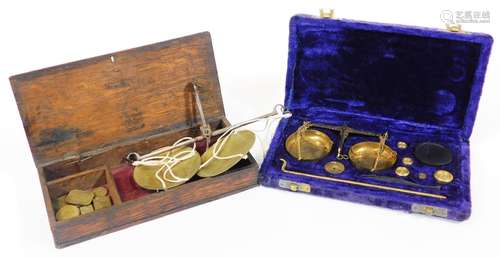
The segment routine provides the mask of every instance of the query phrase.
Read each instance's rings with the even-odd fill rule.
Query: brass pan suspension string
[[[295,171],[289,170],[287,168],[287,161],[283,159],[279,159],[282,163],[281,170],[285,173],[301,176],[330,181],[346,184],[364,187],[396,192],[414,195],[434,198],[441,199],[448,199],[445,195],[421,192],[412,190],[403,189],[399,188],[368,183],[344,179],[322,176]]]
[[[377,152],[377,156],[375,160],[374,164],[371,170],[372,171],[376,171],[377,169],[378,164],[385,146],[385,143],[388,137],[388,132],[386,132],[381,136],[380,137],[379,148]]]

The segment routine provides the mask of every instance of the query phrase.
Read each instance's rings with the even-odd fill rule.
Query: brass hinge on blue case
[[[279,187],[283,188],[288,189],[295,192],[299,191],[300,192],[310,193],[311,191],[311,187],[309,184],[296,182],[293,181],[280,179],[278,183]]]

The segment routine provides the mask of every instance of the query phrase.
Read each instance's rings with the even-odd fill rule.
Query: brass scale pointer
[[[350,134],[354,134],[368,136],[379,137],[379,138],[383,136],[383,134],[375,133],[354,129],[345,125],[339,126],[335,126],[320,124],[313,124],[308,122],[312,128],[313,127],[323,128],[339,132],[339,137],[340,137],[337,149],[337,154],[336,158],[340,160],[348,160],[349,158],[347,154],[343,154],[342,151],[345,141]],[[306,122],[303,123],[306,124]]]

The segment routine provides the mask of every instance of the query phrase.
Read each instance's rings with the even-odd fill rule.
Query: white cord
[[[164,190],[167,188],[165,181],[175,183],[180,182],[184,182],[190,179],[176,176],[172,170],[179,163],[192,157],[196,154],[196,142],[194,142],[192,148],[188,151],[182,151],[170,157],[170,151],[163,156],[161,154],[141,159],[133,162],[132,166],[150,166],[148,167],[161,166],[155,173],[155,177],[161,183]],[[220,152],[223,148],[230,136],[239,131],[236,130],[241,127],[261,121],[265,121],[265,127],[261,130],[253,130],[253,132],[259,132],[266,131],[265,140],[267,141],[269,137],[270,126],[277,120],[290,117],[292,113],[285,113],[282,104],[275,107],[276,114],[265,118],[257,118],[233,125],[218,138],[214,144],[212,150],[212,155],[208,160],[201,164],[200,169],[204,167],[214,159],[224,160],[239,157],[244,159],[248,158],[247,154],[236,154],[228,156],[219,156]],[[172,146],[176,146],[188,140],[193,140],[193,137],[183,137],[174,143]],[[267,150],[261,138],[257,136],[257,137],[264,156]],[[167,147],[163,147],[154,151],[160,151]],[[167,175],[170,175],[173,179],[169,179]],[[163,172],[162,176],[159,175]]]
[[[206,161],[202,164],[200,168],[204,167],[214,159],[226,160],[238,157],[245,159],[248,158],[247,154],[239,154],[239,153],[232,155],[223,157],[218,155],[223,148],[230,136],[237,132],[237,129],[230,129],[225,132],[218,138],[214,144],[213,149],[213,153],[211,157]],[[285,114],[283,108],[276,107],[275,111],[278,114],[264,118],[258,118],[247,121],[233,125],[233,127],[239,128],[243,126],[251,124],[262,121],[265,121],[265,125],[263,129],[259,130],[252,130],[252,132],[261,132],[266,131],[265,141],[268,141],[270,127],[275,121],[284,117],[287,118],[291,116],[290,112]],[[262,139],[256,133],[256,136],[260,144],[263,156],[264,156],[267,150]]]
[[[192,157],[196,154],[196,143],[193,143],[193,147],[188,151],[182,151],[174,155],[175,156],[170,156],[170,152],[167,152],[165,156],[159,155],[146,158],[139,161],[135,161],[131,164],[134,166],[140,166],[138,165],[147,166],[160,166],[160,168],[155,172],[155,176],[160,183],[162,184],[162,188],[165,189],[167,188],[165,181],[174,183],[187,181],[190,177],[186,178],[178,177],[173,173],[172,168],[182,161],[186,160]],[[191,140],[191,137],[183,137],[174,143],[173,146],[177,145],[187,140]],[[169,175],[175,179],[169,179],[167,175]],[[162,176],[159,175],[163,172]]]
[[[222,160],[238,157],[246,159],[248,155],[244,154],[239,154],[239,153],[232,155],[223,157],[218,155],[223,148],[230,136],[237,132],[235,131],[237,130],[228,130],[222,134],[216,141],[213,146],[212,151],[212,156],[207,160],[203,163],[201,164],[200,169],[204,167],[210,163],[213,159],[217,159]]]

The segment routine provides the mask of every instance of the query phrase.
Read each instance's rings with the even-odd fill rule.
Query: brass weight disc
[[[246,130],[240,130],[229,135],[229,137],[217,155],[220,157],[230,156],[238,154],[246,154],[249,152],[255,141],[255,135],[252,131]],[[203,167],[198,171],[197,175],[201,177],[210,177],[218,175],[228,170],[240,161],[241,157],[237,156],[229,159],[219,159],[213,158]],[[210,147],[207,150],[201,157],[202,163],[207,162],[213,155],[214,147],[216,146],[215,144]]]
[[[322,158],[329,154],[333,145],[333,141],[329,137],[328,135],[318,130],[312,129],[305,129],[307,130],[299,131],[301,130],[295,132],[288,137],[285,144],[286,149],[290,155],[299,160],[317,160]]]
[[[345,167],[343,163],[336,161],[330,161],[324,165],[324,170],[329,173],[334,174],[340,174],[345,171]]]
[[[406,167],[402,166],[400,166],[395,169],[395,171],[396,175],[400,177],[406,177],[410,174],[410,170]]]
[[[70,204],[79,205],[89,205],[92,201],[95,195],[90,191],[84,190],[72,189],[68,194],[65,199],[66,203]]]
[[[401,149],[405,149],[409,146],[408,145],[406,142],[402,141],[398,141],[397,144],[397,148]]]
[[[106,187],[101,186],[96,188],[95,188],[91,191],[93,192],[95,196],[106,196],[108,193],[108,191]]]
[[[437,182],[442,184],[446,184],[452,182],[454,178],[452,173],[446,170],[437,170],[433,175]]]
[[[386,145],[384,146],[377,163],[376,164],[376,160],[379,154],[380,146],[379,142],[364,141],[356,144],[351,147],[349,151],[349,158],[355,167],[360,170],[368,170],[373,172],[386,169],[392,167],[396,163],[397,153],[388,146]]]
[[[409,166],[413,165],[414,162],[412,158],[410,157],[404,157],[403,159],[402,157],[402,162],[405,166]]]
[[[141,187],[145,189],[152,190],[159,190],[171,188],[184,183],[187,181],[172,182],[164,181],[167,188],[163,188],[162,183],[156,178],[155,173],[162,166],[145,166],[139,165],[134,168],[133,174],[133,178],[136,183]],[[171,168],[173,174],[180,178],[185,178],[189,179],[195,175],[201,164],[201,158],[199,153],[195,152],[193,156],[188,159],[179,162],[178,164]],[[190,147],[180,147],[182,148],[175,149],[170,152],[170,156],[174,156],[179,153],[184,151],[188,152],[192,150]],[[162,179],[165,172],[168,172],[167,169],[162,169],[164,170],[158,174]],[[166,177],[167,179],[175,181],[176,179],[167,173]],[[164,157],[167,153],[162,154]]]
[[[80,208],[74,205],[66,205],[57,211],[56,216],[56,220],[59,221],[70,219],[76,217],[80,215]]]

